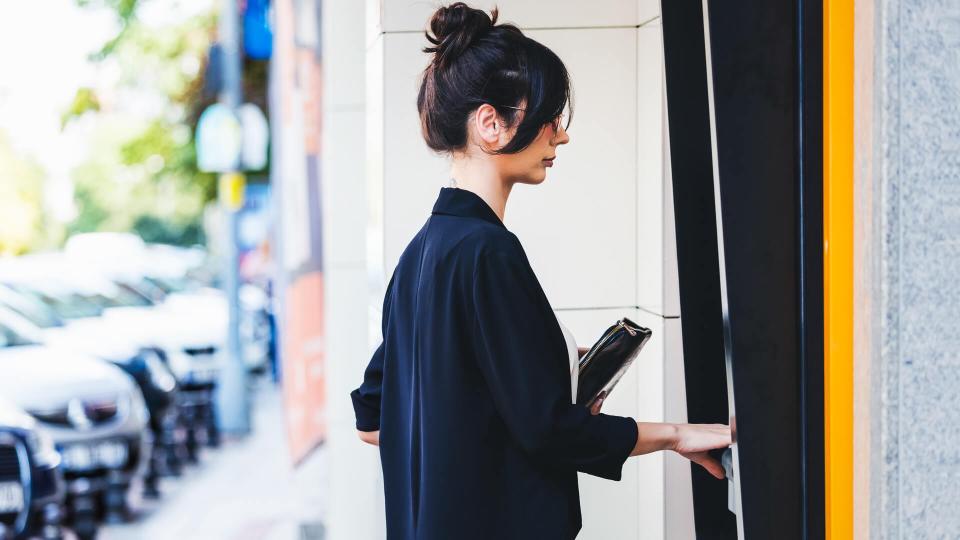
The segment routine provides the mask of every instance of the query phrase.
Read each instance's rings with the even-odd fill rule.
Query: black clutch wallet
[[[579,361],[576,403],[590,408],[598,398],[606,398],[625,373],[652,335],[652,330],[640,326],[624,317],[606,330],[601,337]]]

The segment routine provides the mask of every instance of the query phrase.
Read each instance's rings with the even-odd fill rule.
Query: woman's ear
[[[502,142],[502,138],[505,134],[506,129],[495,108],[489,104],[485,103],[478,107],[474,116],[474,125],[481,145],[491,148],[498,148]]]

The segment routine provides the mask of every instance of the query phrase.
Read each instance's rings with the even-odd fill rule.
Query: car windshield
[[[86,301],[97,306],[100,310],[117,307],[125,307],[125,304],[114,297],[100,293],[90,293],[82,295],[82,298]]]
[[[203,287],[203,284],[197,279],[185,275],[178,277],[170,277],[146,276],[145,280],[162,289],[168,294],[175,293],[191,292]]]
[[[15,297],[8,298],[0,302],[4,306],[24,317],[37,326],[41,328],[50,328],[62,326],[63,322],[53,309],[37,299],[23,295],[18,295]]]
[[[0,322],[0,348],[14,347],[18,346],[33,345],[37,343],[16,332]]]
[[[153,301],[147,296],[130,285],[123,283],[117,283],[115,294],[111,295],[109,299],[117,303],[119,307],[148,307],[154,305]]]
[[[145,276],[144,279],[147,282],[163,291],[164,293],[168,294],[176,292],[179,292],[175,284],[171,282],[168,278],[153,277],[149,276]]]
[[[102,308],[95,303],[76,293],[44,291],[25,286],[14,286],[13,288],[25,296],[32,298],[51,308],[62,319],[74,319],[99,316],[102,312]]]
[[[128,287],[136,293],[150,300],[154,304],[163,302],[168,293],[165,289],[159,286],[153,282],[145,278],[141,278],[136,280],[120,282],[119,285]]]

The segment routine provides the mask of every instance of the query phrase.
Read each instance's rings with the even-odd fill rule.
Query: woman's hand
[[[725,472],[722,466],[708,451],[713,449],[726,448],[732,444],[730,427],[722,424],[678,424],[677,429],[677,434],[673,445],[670,449],[691,461],[700,465],[716,478],[721,479],[725,478]]]
[[[357,432],[360,439],[364,442],[375,446],[379,446],[379,430],[375,431],[368,432],[360,431]]]
[[[605,398],[606,396],[606,391],[601,391],[590,408],[591,415],[597,415],[599,414]]]
[[[660,450],[671,450],[702,466],[714,476],[720,479],[725,477],[724,470],[718,461],[708,454],[709,450],[728,447],[732,443],[730,427],[720,424],[678,424],[637,422],[638,436],[637,442],[631,454],[633,456],[645,454]]]

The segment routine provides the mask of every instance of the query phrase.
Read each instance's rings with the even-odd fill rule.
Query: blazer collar
[[[468,190],[449,187],[442,187],[431,214],[439,214],[463,217],[469,217],[481,219],[505,228],[504,224],[484,200],[476,194]]]

